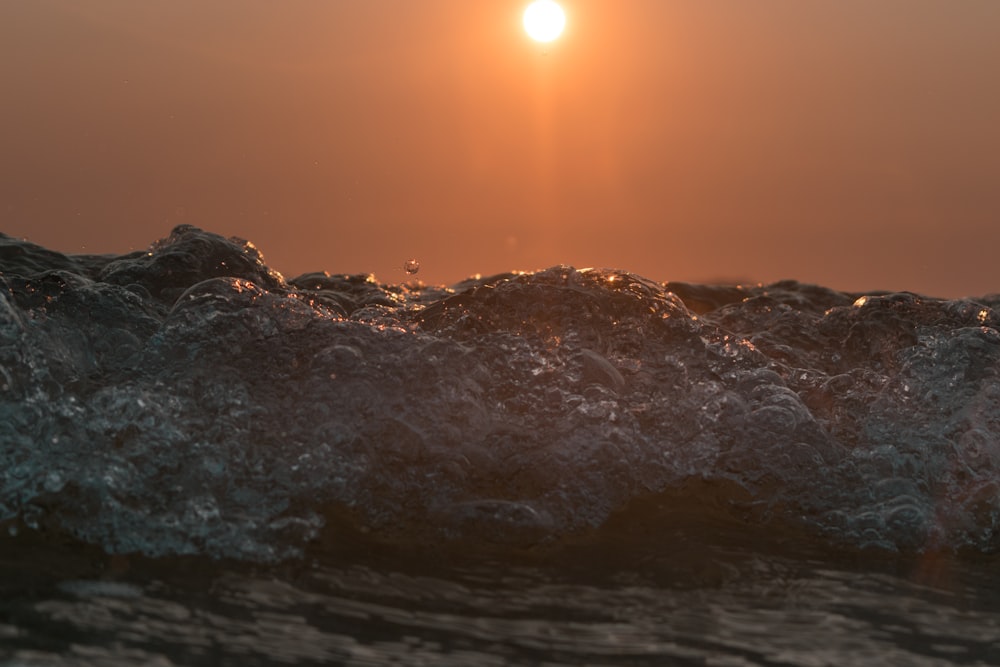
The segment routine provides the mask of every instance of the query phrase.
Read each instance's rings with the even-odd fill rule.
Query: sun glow
[[[540,42],[551,42],[560,36],[565,26],[566,18],[563,10],[554,0],[537,0],[527,7],[523,15],[523,25],[528,35],[533,39]]]

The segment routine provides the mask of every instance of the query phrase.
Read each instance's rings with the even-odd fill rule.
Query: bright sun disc
[[[524,11],[523,20],[524,28],[531,38],[540,42],[549,42],[559,37],[565,27],[566,17],[561,7],[552,0],[536,0]]]

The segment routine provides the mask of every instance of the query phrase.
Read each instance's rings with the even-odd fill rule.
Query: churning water
[[[252,244],[185,226],[143,251],[120,256],[68,256],[0,235],[0,656],[1,665],[124,664],[728,665],[999,664],[1000,643],[1000,296],[945,301],[907,293],[848,294],[793,282],[747,288],[653,282],[627,272],[565,268],[468,280],[450,288],[379,284],[369,277],[314,273],[287,280],[267,266]]]

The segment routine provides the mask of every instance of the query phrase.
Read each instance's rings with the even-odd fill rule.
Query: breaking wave
[[[194,554],[266,562],[299,556],[314,545],[348,538],[415,545],[476,544],[499,550],[555,548],[562,544],[596,539],[629,518],[669,526],[673,520],[803,535],[850,548],[996,552],[1000,541],[1000,294],[967,300],[941,300],[908,293],[849,294],[790,281],[763,286],[719,286],[653,282],[628,272],[565,267],[471,279],[450,287],[380,284],[370,276],[311,273],[287,280],[267,266],[253,244],[183,225],[145,251],[118,256],[67,256],[0,234],[0,526],[11,535],[49,531],[99,546],[109,553]]]

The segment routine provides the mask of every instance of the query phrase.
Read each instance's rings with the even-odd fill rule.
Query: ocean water
[[[624,271],[554,268],[471,279],[450,287],[378,284],[372,277],[313,273],[289,279],[270,269],[252,243],[184,226],[142,251],[120,256],[68,256],[0,234],[0,665],[268,665],[272,664],[421,665],[1000,665],[1000,294],[948,301],[909,293],[850,294],[794,282],[739,287],[654,282]]]

